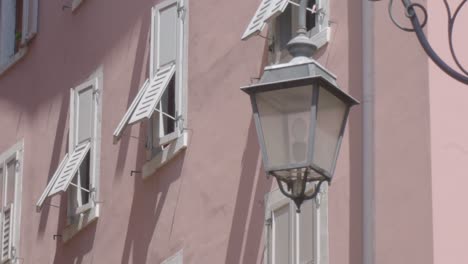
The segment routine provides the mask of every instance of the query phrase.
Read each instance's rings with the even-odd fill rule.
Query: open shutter
[[[175,65],[171,64],[163,68],[157,72],[153,79],[151,79],[150,84],[144,93],[131,117],[130,116],[129,124],[132,124],[136,122],[140,121],[144,118],[149,119],[153,113],[162,96],[170,81],[175,72]]]
[[[21,44],[24,45],[28,44],[29,41],[34,38],[37,32],[38,26],[38,1],[40,0],[23,0],[23,20],[22,37]]]
[[[175,65],[171,64],[163,68],[157,72],[154,78],[149,81],[146,81],[144,85],[122,119],[114,133],[114,144],[120,138],[126,125],[135,123],[151,117],[154,112],[157,105],[161,99],[161,97],[175,72]]]
[[[12,259],[12,251],[13,229],[13,212],[13,204],[9,204],[8,206],[4,208],[2,216],[2,245],[1,262],[4,263]]]
[[[50,197],[58,193],[66,191],[71,182],[73,178],[76,174],[87,153],[89,152],[91,143],[89,141],[85,141],[76,146],[72,153],[66,156],[62,162],[60,163],[59,167],[50,181],[41,197],[36,205],[38,210],[42,207],[45,198]]]
[[[254,35],[260,34],[267,22],[271,19],[282,13],[286,8],[290,2],[287,0],[262,0],[259,7],[253,17],[243,35],[241,40],[245,40]]]
[[[116,143],[120,138],[133,113],[140,101],[142,97],[149,85],[149,79],[147,79],[132,102],[130,106],[122,119],[114,132],[114,143]]]

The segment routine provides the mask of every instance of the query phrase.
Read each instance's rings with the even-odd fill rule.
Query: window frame
[[[15,177],[15,184],[13,208],[13,221],[12,230],[10,231],[13,235],[11,237],[12,240],[11,245],[11,255],[12,259],[6,263],[13,263],[17,256],[20,256],[20,249],[19,245],[20,241],[21,219],[22,190],[23,166],[24,145],[24,141],[21,140],[4,152],[0,154],[0,169],[3,171],[1,175],[2,185],[3,189],[2,192],[0,212],[1,219],[3,219],[3,212],[6,198],[5,197],[6,193],[5,190],[8,186],[5,182],[4,177],[7,164],[13,160],[16,160]],[[3,237],[3,228],[0,228],[1,237]]]
[[[264,237],[266,245],[264,255],[264,264],[277,264],[273,259],[274,248],[274,212],[286,206],[289,206],[289,238],[291,242],[289,245],[289,259],[290,263],[296,264],[300,263],[299,257],[300,239],[298,235],[300,232],[299,214],[296,213],[296,205],[292,200],[284,196],[278,188],[265,195],[265,226]],[[314,203],[313,210],[313,249],[314,247],[313,256],[314,264],[329,264],[328,251],[328,186],[322,185],[321,189]],[[312,192],[311,188],[308,188],[307,192]]]
[[[99,198],[100,160],[101,126],[101,120],[102,80],[102,70],[98,70],[98,72],[82,83],[74,88],[70,88],[70,107],[69,130],[69,153],[71,153],[76,145],[81,142],[77,142],[78,126],[79,117],[77,112],[78,106],[78,94],[87,89],[93,89],[92,134],[90,141],[91,145],[89,153],[90,156],[89,161],[89,198],[88,203],[80,205],[75,208],[75,200],[80,199],[80,190],[74,193],[79,197],[71,197],[71,188],[78,189],[74,186],[70,186],[66,193],[67,195],[67,225],[64,230],[62,239],[66,242],[82,229],[99,217],[99,205],[97,202]],[[76,178],[79,186],[79,178]],[[78,177],[79,175],[73,176]]]
[[[176,3],[178,11],[177,26],[177,46],[175,64],[174,82],[175,96],[175,117],[174,132],[161,136],[161,125],[155,125],[155,122],[161,123],[163,114],[157,109],[148,121],[147,138],[147,154],[148,160],[143,166],[142,171],[143,178],[150,176],[159,168],[168,162],[180,152],[188,146],[188,136],[185,128],[187,125],[187,90],[188,46],[188,0],[167,0],[155,5],[152,9],[151,27],[152,37],[156,38],[155,34],[156,22],[155,20],[156,12]],[[150,66],[150,80],[156,69],[167,65],[158,65],[154,58],[153,52],[157,52],[155,47],[151,45]],[[152,43],[156,43],[156,39],[152,39]],[[166,91],[171,88],[167,86]],[[157,119],[154,115],[158,115]]]
[[[327,44],[330,39],[329,14],[330,11],[329,0],[316,0],[315,27],[307,31],[307,35],[316,46],[317,46],[317,50]],[[289,54],[286,47],[281,47],[281,42],[283,42],[281,31],[281,27],[279,21],[281,16],[285,15],[288,9],[285,9],[285,11],[273,19],[268,23],[269,27],[268,33],[269,45],[269,60],[270,64],[276,64],[288,62],[292,58]],[[296,36],[297,26],[297,17],[300,8],[290,3],[287,7],[291,10],[290,14],[291,18],[290,25],[291,23],[291,37]],[[306,15],[310,15],[309,10]],[[289,41],[292,39],[288,39],[285,41]]]
[[[22,12],[21,40],[17,51],[7,59],[3,61],[0,57],[0,76],[7,71],[14,65],[24,57],[27,52],[28,46],[30,42],[35,36],[37,32],[38,8],[38,0],[23,0],[21,14]],[[4,34],[2,31],[1,23],[2,17],[1,11],[2,9],[0,6],[0,49],[2,49],[3,43],[2,37]],[[14,40],[16,43],[16,32],[14,36]],[[16,12],[15,14],[15,23],[16,21]]]

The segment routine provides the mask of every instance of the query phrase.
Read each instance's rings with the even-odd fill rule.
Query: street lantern
[[[314,61],[310,60],[306,63],[290,64],[286,67],[272,68],[266,70],[259,84],[242,88],[250,97],[265,169],[268,174],[275,177],[281,190],[284,195],[294,200],[299,211],[302,201],[314,198],[319,190],[322,182],[331,182],[350,107],[359,103],[337,87],[334,77]],[[308,196],[305,191],[311,187],[315,190]]]
[[[267,174],[275,177],[282,193],[294,201],[299,212],[302,201],[315,198],[324,182],[331,183],[338,155],[350,108],[359,102],[338,88],[335,76],[317,62],[310,57],[317,48],[306,33],[306,9],[308,0],[300,0],[298,16],[298,26],[297,35],[286,45],[293,58],[287,63],[266,67],[264,72],[258,83],[241,89],[250,96],[257,133],[262,153],[263,163]]]

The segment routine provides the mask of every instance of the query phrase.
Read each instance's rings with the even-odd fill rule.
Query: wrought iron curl
[[[426,26],[428,18],[428,14],[426,9],[421,5],[416,3],[412,3],[405,11],[405,15],[409,18],[415,16],[416,14],[414,11],[414,7],[416,7],[420,8],[423,12],[424,16],[424,20],[421,26],[422,29]],[[415,32],[414,28],[410,28],[402,26],[396,19],[393,14],[393,0],[389,0],[388,12],[389,16],[394,25],[400,29],[407,32]]]
[[[402,2],[405,7],[405,12],[412,24],[413,28],[404,27],[397,21],[393,15],[393,0],[389,0],[388,12],[391,20],[395,25],[395,26],[404,31],[409,32],[414,32],[416,35],[421,45],[427,54],[438,67],[453,78],[465,84],[468,84],[468,71],[460,62],[456,54],[453,43],[453,31],[456,19],[462,8],[468,1],[468,0],[463,0],[456,9],[453,15],[447,0],[443,0],[448,16],[448,39],[451,55],[457,66],[462,72],[455,70],[437,55],[429,43],[422,29],[426,26],[428,19],[428,13],[426,8],[422,5],[418,3],[412,3],[411,0],[402,0]],[[415,8],[419,8],[424,14],[424,19],[422,24],[416,12]],[[379,1],[377,0],[369,0],[372,1]]]
[[[447,11],[448,19],[448,37],[450,50],[452,57],[460,70],[465,74],[468,75],[468,70],[466,70],[460,62],[457,56],[456,55],[455,50],[453,44],[453,31],[456,19],[463,6],[468,2],[468,0],[464,0],[464,1],[460,3],[455,12],[452,16],[450,7],[447,0],[443,0]]]

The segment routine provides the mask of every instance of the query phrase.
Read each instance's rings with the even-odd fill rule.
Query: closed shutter
[[[178,9],[178,4],[177,0],[173,0],[171,1],[166,1],[158,5],[152,9],[151,43],[150,58],[150,78],[153,79],[157,77],[157,73],[164,67],[176,63],[177,57],[177,49],[179,46],[179,29],[178,24],[179,20]]]
[[[71,112],[75,114],[76,129],[74,129],[76,134],[73,142],[78,143],[91,139],[93,135],[94,113],[94,91],[93,86],[89,86],[85,88],[76,91],[75,104],[75,111]],[[72,116],[70,120],[74,120]]]
[[[38,10],[39,0],[23,0],[23,20],[22,39],[21,44],[25,45],[33,38],[34,38],[37,32],[38,26]]]
[[[299,217],[299,229],[297,233],[298,237],[299,249],[299,264],[313,264],[314,252],[314,238],[315,234],[314,229],[315,224],[314,217],[314,212],[315,208],[314,206],[315,200],[305,200],[301,207],[301,213],[296,215]]]
[[[70,155],[66,155],[64,159],[60,164],[57,170],[43,193],[41,197],[36,205],[38,210],[42,207],[45,198],[50,197],[58,193],[66,191],[71,182],[73,178],[76,174],[87,153],[89,152],[91,143],[89,141],[85,141],[76,146],[72,153]]]
[[[291,263],[291,246],[290,224],[291,219],[290,214],[290,205],[286,205],[282,207],[273,211],[273,222],[272,251],[272,264],[286,264]]]
[[[2,220],[2,238],[1,262],[4,263],[12,259],[12,251],[13,231],[14,229],[13,222],[14,224],[13,217],[14,212],[13,207],[14,209],[13,204],[9,204],[8,206],[3,209]]]
[[[289,4],[289,0],[262,0],[259,7],[255,13],[247,28],[242,36],[242,40],[245,40],[254,35],[260,34],[267,22],[271,19],[277,16],[283,12]]]

